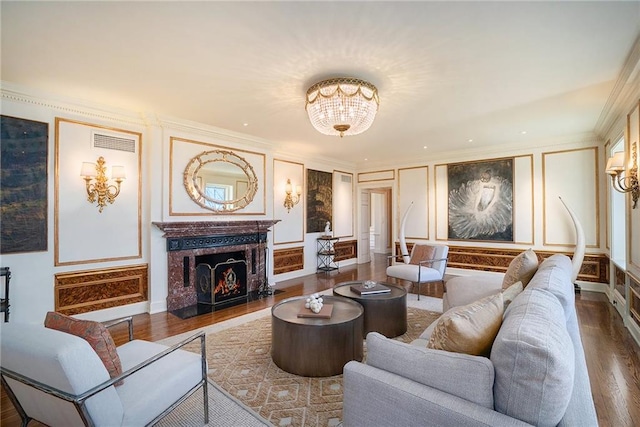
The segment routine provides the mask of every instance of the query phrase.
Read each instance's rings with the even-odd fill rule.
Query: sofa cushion
[[[517,256],[510,263],[503,279],[502,288],[505,289],[518,281],[522,282],[524,287],[526,287],[538,268],[538,257],[532,249],[528,249]]]
[[[447,352],[409,345],[393,339],[389,339],[378,333],[372,332],[366,336],[367,354],[366,364],[456,396],[490,409],[494,408],[492,387],[494,382],[494,371],[490,360],[482,357]]]
[[[115,378],[122,373],[122,365],[112,337],[108,330],[103,324],[93,321],[76,319],[56,312],[48,312],[45,319],[44,326],[48,328],[75,335],[82,338],[88,342],[100,358],[105,366],[111,378]],[[115,385],[121,385],[121,381]]]
[[[510,286],[506,289],[502,291],[504,307],[505,311],[512,301],[524,290],[522,282],[518,281]]]
[[[565,318],[568,319],[571,314],[575,311],[575,291],[571,281],[572,267],[570,258],[565,255],[559,254],[555,254],[543,261],[540,266],[535,276],[528,285],[528,287],[547,290],[555,296],[561,304],[565,312]]]
[[[562,418],[569,404],[574,382],[574,348],[566,327],[564,311],[556,297],[546,290],[538,289],[526,289],[513,301],[505,312],[502,325],[491,350],[491,360],[494,365],[496,378],[494,386],[495,410],[537,426],[556,426]]]
[[[445,284],[445,292],[443,296],[443,310],[446,311],[454,307],[468,304],[487,296],[498,293],[502,288],[503,276],[498,274],[490,275],[480,275],[460,276],[449,279]]]
[[[488,355],[494,339],[500,328],[503,314],[503,297],[501,293],[497,293],[464,306],[455,307],[449,310],[439,318],[427,345],[429,348],[473,355]]]

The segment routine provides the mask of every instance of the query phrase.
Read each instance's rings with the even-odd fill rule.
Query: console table
[[[338,265],[335,260],[335,243],[337,243],[340,238],[327,236],[322,236],[317,239],[317,271],[329,272],[338,269]]]

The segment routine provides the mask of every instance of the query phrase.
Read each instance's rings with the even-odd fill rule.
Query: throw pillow
[[[454,307],[442,315],[435,327],[426,348],[443,350],[452,352],[483,356],[488,356],[492,345],[501,325],[503,313],[503,293],[497,293],[464,306]]]
[[[411,255],[410,264],[418,265],[420,261],[422,261],[434,259],[435,253],[436,248],[432,246],[426,245],[415,245],[412,251]],[[422,265],[426,267],[432,267],[428,264]]]
[[[538,267],[538,257],[532,249],[528,249],[520,254],[511,261],[503,279],[502,289],[505,289],[520,280],[525,288],[535,273]]]
[[[506,310],[509,305],[515,298],[518,295],[522,292],[524,288],[522,282],[518,281],[502,291],[503,298],[504,310]]]
[[[107,328],[102,324],[98,322],[78,319],[55,312],[48,312],[45,319],[44,326],[48,328],[75,335],[84,339],[88,342],[101,359],[111,378],[116,377],[122,373],[122,367],[115,343]],[[120,385],[122,381],[116,384]]]

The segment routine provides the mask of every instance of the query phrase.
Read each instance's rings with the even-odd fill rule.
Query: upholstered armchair
[[[412,282],[413,286],[417,284],[417,296],[420,300],[421,284],[426,283],[443,281],[448,257],[448,246],[444,245],[431,245],[413,244],[409,263],[393,263],[394,257],[389,257],[389,265],[386,271],[386,276]]]
[[[114,376],[110,374],[102,358],[86,338],[37,324],[6,323],[0,327],[2,356],[1,363],[1,377],[2,383],[21,418],[23,427],[33,420],[52,426],[141,426],[154,424],[194,393],[202,388],[204,396],[204,424],[208,423],[208,396],[206,370],[205,333],[196,334],[171,347],[140,340],[132,340],[132,319],[122,319],[129,323],[129,342],[116,348],[122,372]],[[201,346],[201,354],[181,350],[184,345],[199,339]]]

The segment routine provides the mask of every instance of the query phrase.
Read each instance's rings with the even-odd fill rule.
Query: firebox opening
[[[247,275],[247,263],[243,251],[196,256],[196,280],[197,302],[201,304],[208,304],[216,307],[223,306],[227,306],[247,301],[248,290]]]

